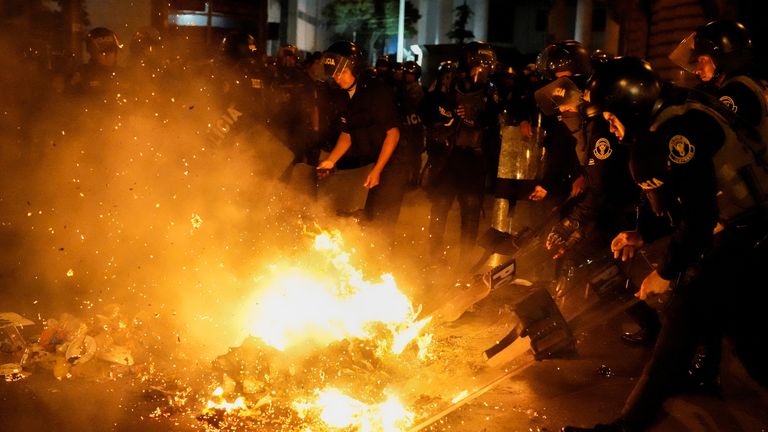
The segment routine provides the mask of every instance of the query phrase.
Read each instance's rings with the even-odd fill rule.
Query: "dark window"
[[[207,10],[206,9],[206,0],[172,0],[170,3],[171,8],[177,10],[203,11]]]

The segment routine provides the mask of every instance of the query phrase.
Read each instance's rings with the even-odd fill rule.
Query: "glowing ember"
[[[369,405],[348,396],[336,389],[331,388],[321,391],[317,391],[317,399],[313,402],[295,402],[294,407],[302,418],[312,411],[320,411],[319,418],[331,427],[342,428],[354,427],[361,432],[388,432],[403,431],[413,424],[414,415],[403,407],[399,400],[393,396],[389,396],[387,400],[381,403]]]

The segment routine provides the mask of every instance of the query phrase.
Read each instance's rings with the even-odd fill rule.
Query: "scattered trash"
[[[23,326],[35,324],[34,322],[12,312],[4,312],[0,314],[0,376],[6,381],[16,381],[25,378],[31,374],[24,371],[23,367],[28,355],[28,346],[26,341],[19,330]]]

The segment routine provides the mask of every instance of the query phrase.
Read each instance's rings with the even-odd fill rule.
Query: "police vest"
[[[768,167],[760,158],[759,154],[755,152],[754,147],[759,147],[761,143],[756,143],[737,131],[723,115],[715,109],[699,102],[689,101],[683,104],[669,107],[658,114],[651,127],[652,131],[668,120],[683,114],[692,109],[700,110],[708,114],[719,123],[725,135],[724,143],[712,158],[716,173],[717,183],[719,189],[718,202],[721,220],[726,222],[758,206],[763,205],[768,201]],[[764,141],[761,146],[766,147]]]
[[[723,86],[733,82],[741,83],[751,90],[757,96],[760,102],[761,112],[761,119],[758,125],[752,129],[759,135],[759,139],[747,139],[747,144],[751,146],[753,150],[764,166],[768,167],[768,88],[762,83],[760,83],[747,76],[742,75],[730,79],[725,82]],[[721,97],[720,101],[725,103],[726,107],[731,108]]]

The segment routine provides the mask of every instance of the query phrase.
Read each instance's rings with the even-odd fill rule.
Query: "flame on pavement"
[[[353,253],[346,250],[340,233],[323,231],[313,235],[311,251],[291,258],[288,264],[272,264],[268,275],[257,280],[257,292],[245,306],[249,334],[283,355],[296,355],[313,349],[317,350],[342,340],[366,341],[374,347],[375,355],[383,362],[397,362],[398,357],[409,349],[411,357],[423,361],[429,357],[428,350],[432,336],[421,332],[432,318],[419,319],[420,308],[415,308],[407,296],[400,291],[392,274],[384,274],[374,281],[367,280],[363,272],[352,264]],[[353,430],[365,432],[404,431],[413,424],[415,416],[385,382],[383,393],[373,392],[364,384],[346,383],[343,390],[336,387],[324,376],[318,388],[302,388],[289,404],[304,424],[304,430]],[[219,387],[206,408],[206,412],[218,411],[240,416],[249,415],[252,410],[246,400],[239,398],[229,403]]]
[[[273,265],[272,276],[259,285],[267,287],[256,294],[248,307],[249,333],[281,351],[306,344],[321,345],[348,338],[376,339],[383,353],[400,354],[418,335],[431,318],[417,320],[420,310],[415,310],[409,298],[399,290],[392,274],[383,274],[378,281],[367,281],[362,272],[351,264],[351,253],[345,251],[340,232],[322,232],[314,237],[313,252],[302,266],[292,265]],[[383,323],[391,333],[391,339],[380,339],[376,328]]]

